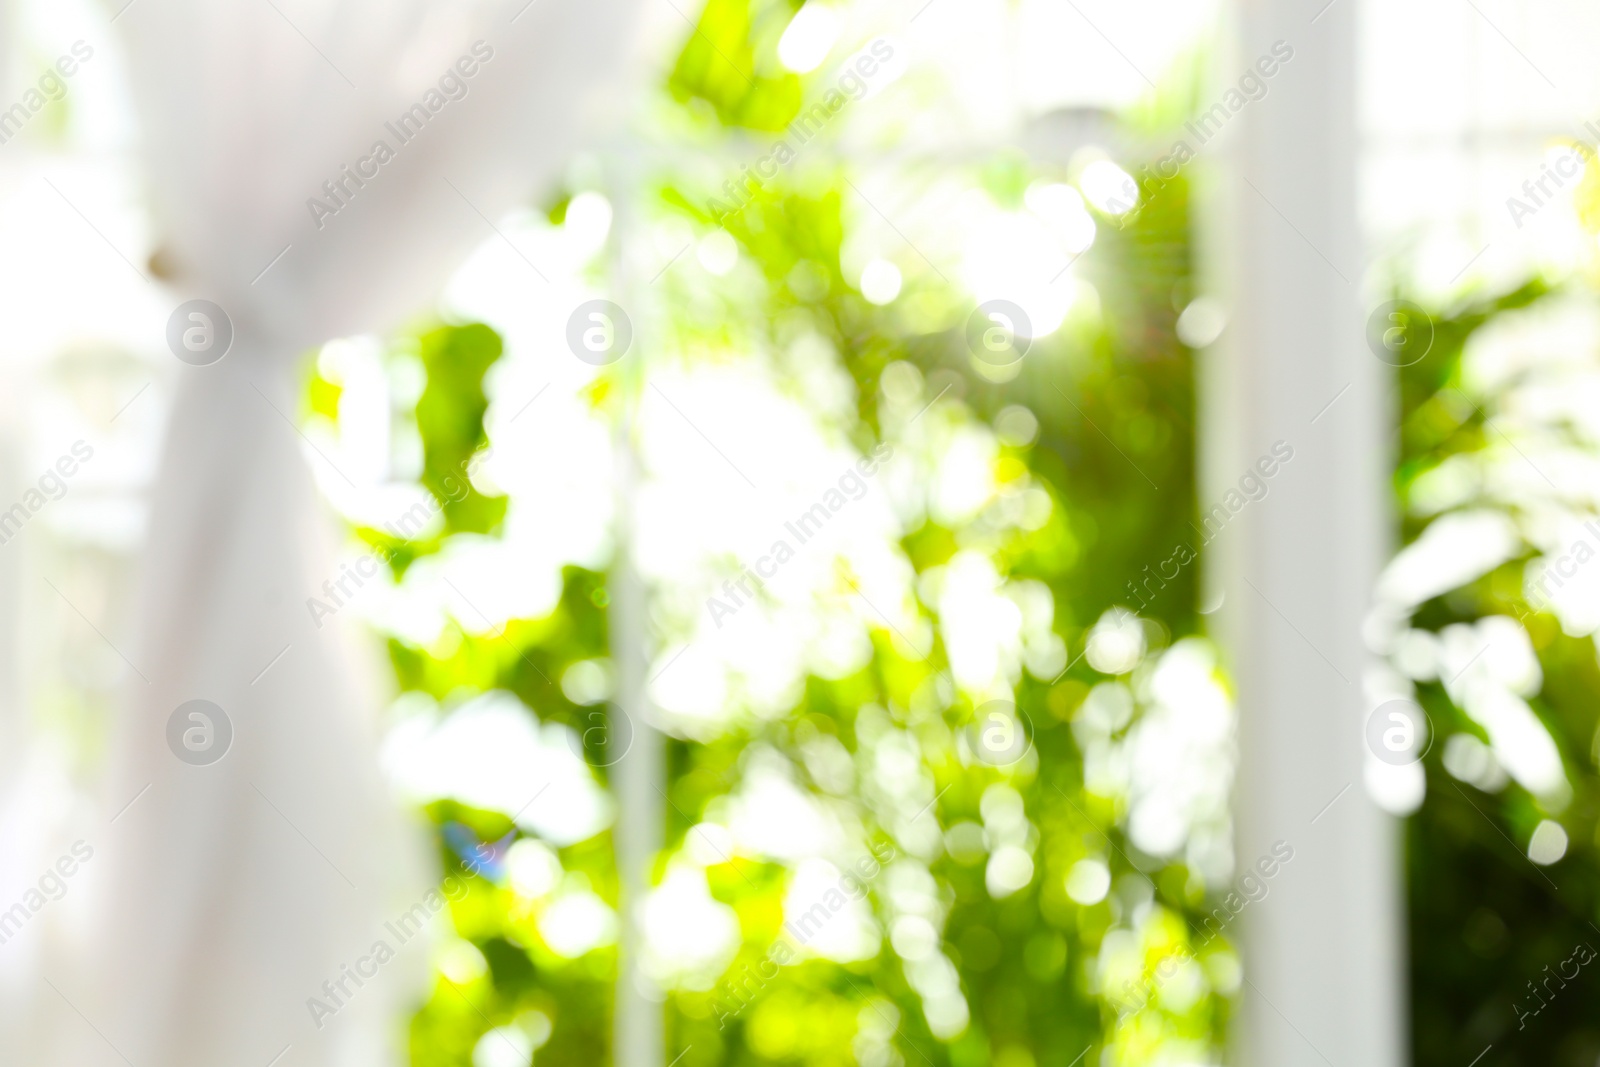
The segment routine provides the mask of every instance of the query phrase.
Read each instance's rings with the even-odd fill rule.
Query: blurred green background
[[[716,736],[669,736],[662,878],[697,849],[709,894],[737,920],[735,952],[712,982],[683,980],[665,989],[668,1055],[685,1064],[1049,1066],[1218,1062],[1240,970],[1227,930],[1211,939],[1200,925],[1232,892],[1225,811],[1232,761],[1229,692],[1199,615],[1199,562],[1145,584],[1184,545],[1197,553],[1195,348],[1208,340],[1196,286],[1189,176],[1140,184],[1132,211],[1077,197],[1094,235],[1062,284],[1079,287],[1062,324],[1006,369],[978,360],[968,340],[973,297],[904,236],[894,294],[869,301],[849,247],[862,228],[888,220],[860,187],[888,169],[909,190],[956,182],[1036,224],[1052,188],[1083,189],[1086,167],[1103,158],[1136,175],[1165,152],[1133,150],[1188,116],[1205,62],[1192,56],[1135,111],[1115,118],[1118,148],[1049,163],[1003,147],[963,160],[872,162],[872,152],[836,151],[837,128],[733,210],[723,184],[829,90],[838,72],[790,73],[773,60],[798,3],[708,0],[650,108],[661,160],[628,175],[629,216],[706,241],[721,228],[734,242],[733,272],[662,271],[642,355],[603,371],[584,393],[596,413],[622,425],[655,366],[792,350],[797,335],[825,341],[804,350],[849,386],[840,406],[817,412],[862,456],[882,443],[914,452],[917,432],[982,441],[991,499],[956,520],[925,507],[897,542],[914,575],[927,643],[883,619],[864,665],[837,678],[811,674],[780,715],[740,716]],[[1516,378],[1476,379],[1463,366],[1475,336],[1586,289],[1583,278],[1427,307],[1435,335],[1425,358],[1399,372],[1396,488],[1402,543],[1415,543],[1440,514],[1496,512],[1519,530],[1502,558],[1409,610],[1386,651],[1433,719],[1426,794],[1405,835],[1415,1062],[1459,1066],[1493,1042],[1484,1064],[1595,1064],[1600,1052],[1587,971],[1535,1018],[1518,1019],[1544,967],[1599,939],[1600,882],[1595,878],[1597,663],[1589,637],[1527,601],[1523,578],[1553,507],[1583,510],[1571,494],[1500,491],[1485,470],[1555,441],[1579,450],[1597,443],[1582,426],[1500,407]],[[618,906],[610,829],[576,842],[541,841],[504,813],[445,799],[427,807],[444,869],[473,868],[430,997],[411,1024],[412,1061],[420,1066],[608,1063],[618,956],[613,938],[576,950],[551,941],[541,919],[574,885]],[[885,868],[862,881],[881,938],[872,954],[845,963],[809,953],[752,983],[781,932],[792,865],[737,850],[711,859],[692,837],[745,782],[753,752],[779,754],[808,794],[849,811]],[[399,688],[453,708],[491,690],[514,693],[528,716],[571,726],[600,782],[615,769],[604,719],[564,681],[612,658],[614,569],[568,566],[552,613],[423,645],[394,633],[387,644]],[[395,405],[422,443],[421,483],[443,506],[443,524],[419,538],[363,526],[356,535],[389,552],[394,579],[459,537],[501,536],[507,497],[449,480],[489,446],[487,378],[503,355],[502,339],[483,323],[428,323],[388,344],[395,375],[421,364],[426,384]],[[1443,630],[1496,615],[1521,618],[1539,667],[1528,703],[1558,747],[1570,791],[1536,791],[1498,769],[1493,735],[1446,684]],[[996,766],[973,747],[986,715],[952,677],[938,588],[958,561],[984,560],[1035,629],[1013,691],[1028,754]],[[1151,737],[1186,722],[1196,746],[1175,757],[1198,776],[1188,821],[1174,830],[1158,818]],[[937,833],[915,830],[880,781],[894,759],[917,784]],[[559,228],[575,195],[619,188],[599,163],[541,211]],[[312,417],[339,421],[341,385],[319,372],[308,391]],[[1548,863],[1529,860],[1530,838],[1545,820],[1563,827],[1563,854]],[[803,398],[810,369],[775,360],[775,379]],[[612,248],[588,268],[603,287],[620,261]]]

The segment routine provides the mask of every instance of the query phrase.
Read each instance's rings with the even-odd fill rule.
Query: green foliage
[[[1567,636],[1556,618],[1526,601],[1523,568],[1538,554],[1527,547],[1494,570],[1421,606],[1412,625],[1429,632],[1495,615],[1517,617],[1526,628],[1543,673],[1543,684],[1528,702],[1559,750],[1574,796],[1564,807],[1536,797],[1514,781],[1490,791],[1456,778],[1444,766],[1445,741],[1456,733],[1491,741],[1483,726],[1455,704],[1439,680],[1418,684],[1418,697],[1432,721],[1437,737],[1425,759],[1427,798],[1408,823],[1406,860],[1414,1060],[1422,1067],[1444,1067],[1480,1056],[1482,1067],[1529,1063],[1589,1065],[1600,1055],[1600,1032],[1591,1010],[1594,977],[1586,966],[1572,982],[1562,981],[1557,971],[1579,945],[1600,946],[1600,879],[1595,875],[1600,792],[1594,757],[1600,672],[1592,639]],[[1426,476],[1446,463],[1486,459],[1494,450],[1530,448],[1518,429],[1504,427],[1496,398],[1480,396],[1463,377],[1463,357],[1474,335],[1520,311],[1538,311],[1571,293],[1535,279],[1513,290],[1434,314],[1435,344],[1424,359],[1400,372],[1400,453],[1396,479],[1405,542],[1413,543],[1436,517],[1419,503]],[[1545,818],[1560,822],[1571,840],[1566,859],[1551,868],[1532,864],[1525,850],[1534,828]],[[1521,509],[1490,498],[1472,501],[1522,518]]]
[[[819,148],[749,191],[749,202],[721,218],[704,207],[723,171],[653,174],[638,214],[703,239],[722,228],[738,247],[739,267],[716,281],[668,265],[652,284],[661,308],[640,357],[595,380],[586,399],[614,419],[643,367],[762,358],[789,394],[806,397],[819,369],[843,374],[849,401],[815,414],[860,454],[909,440],[889,387],[913,383],[924,433],[979,431],[998,442],[991,465],[996,497],[974,518],[912,522],[895,548],[917,577],[916,643],[891,624],[874,628],[869,661],[841,678],[807,677],[793,705],[774,715],[743,717],[715,737],[669,737],[662,876],[737,792],[757,754],[777,754],[810,797],[850,816],[883,864],[864,880],[867,905],[888,936],[873,957],[844,964],[817,957],[773,967],[793,872],[779,862],[736,853],[702,865],[711,897],[737,917],[737,954],[711,988],[669,988],[664,1006],[670,1052],[686,1067],[925,1063],[930,1067],[1056,1067],[1216,1061],[1225,1038],[1239,966],[1225,937],[1209,938],[1202,924],[1223,891],[1182,857],[1143,854],[1127,831],[1129,796],[1090,778],[1089,764],[1130,740],[1148,709],[1152,665],[1200,631],[1195,565],[1151,578],[1180,545],[1196,550],[1194,355],[1176,339],[1176,317],[1193,297],[1190,202],[1186,176],[1143,184],[1138,209],[1122,217],[1096,212],[1097,242],[1071,270],[1085,292],[1059,330],[1036,342],[1014,377],[990,373],[966,347],[970,298],[894,223],[906,285],[886,307],[867,301],[846,271],[851,239],[879,221],[857,186],[863,173]],[[1544,674],[1530,706],[1559,748],[1573,795],[1561,806],[1515,785],[1480,790],[1444,769],[1446,738],[1487,734],[1436,678],[1416,687],[1438,737],[1425,758],[1427,798],[1406,829],[1414,1058],[1421,1067],[1594,1064],[1600,1044],[1581,976],[1522,1027],[1515,1008],[1579,944],[1600,944],[1595,694],[1600,688],[1594,645],[1524,599],[1525,549],[1488,573],[1420,604],[1410,625],[1430,633],[1498,614],[1522,618]],[[549,944],[540,904],[475,865],[474,842],[537,842],[505,814],[442,801],[429,806],[443,864],[470,887],[450,908],[455,932],[475,961],[443,976],[411,1026],[413,1063],[464,1065],[492,1026],[548,1033],[537,1062],[595,1065],[609,1061],[617,952],[607,943],[569,959]],[[601,779],[607,775],[590,705],[575,703],[561,681],[612,654],[612,572],[568,565],[555,609],[480,635],[450,622],[444,638],[425,648],[393,635],[388,645],[400,689],[452,708],[477,693],[509,691],[540,721],[570,725]],[[951,651],[929,583],[966,554],[979,553],[1002,581],[1046,588],[1065,670],[1022,674],[1013,692],[1031,739],[1030,755],[1008,768],[975,761],[965,739],[981,720],[975,700],[952,685]],[[439,530],[413,538],[366,528],[358,535],[390,552],[394,575],[463,535],[503,536],[509,500],[474,489],[464,473],[487,446],[485,375],[503,356],[500,337],[480,325],[438,327],[395,342],[395,358],[420,361],[427,380],[411,412],[423,451],[419,481],[443,507]],[[1435,315],[1433,349],[1400,375],[1396,481],[1402,542],[1415,543],[1436,517],[1418,501],[1448,463],[1493,453],[1509,443],[1494,404],[1463,379],[1462,353],[1481,330],[1562,296],[1540,280]],[[744,131],[780,132],[799,111],[809,81],[782,70],[774,56],[794,0],[709,0],[688,34],[666,85],[675,130],[737,146]],[[932,947],[952,963],[970,1021],[941,1037],[915,939],[901,927],[905,874],[927,876],[939,914]],[[1002,152],[967,165],[895,171],[907,199],[952,176],[1013,212],[1036,180],[1071,181],[1075,173]],[[1110,677],[1084,657],[1090,631],[1110,612],[1135,605],[1148,651],[1140,665]],[[1196,52],[1128,120],[1146,135],[1169,129],[1202,98],[1204,53]],[[619,904],[610,832],[550,849],[564,881]],[[989,862],[1002,835],[1015,832],[1033,866],[1025,886],[1005,893],[993,885]],[[1523,851],[1536,824],[1553,818],[1568,832],[1568,861],[1535,867]],[[1082,903],[1066,887],[1081,861],[1109,867],[1110,892]],[[886,784],[890,771],[926,782],[926,805],[910,819]],[[342,387],[318,376],[308,398],[314,415],[336,420]],[[1038,421],[1031,436],[997,432],[1021,408]],[[1198,978],[1187,996],[1165,974],[1180,959]],[[915,822],[937,829],[937,845],[917,854]],[[1016,522],[1017,503],[1044,500],[1037,523]],[[1092,708],[1125,698],[1129,713],[1111,722]],[[562,226],[574,187],[549,207],[549,224]],[[1600,218],[1592,173],[1580,209]],[[861,592],[841,563],[841,596]]]
[[[1198,951],[1201,986],[1187,999],[1160,985],[1155,969],[1168,957],[1191,954],[1215,892],[1181,859],[1142,854],[1124,831],[1128,798],[1085,786],[1085,744],[1124,744],[1141,711],[1105,727],[1086,724],[1083,704],[1093,691],[1144,694],[1152,664],[1173,641],[1198,633],[1193,566],[1161,583],[1141,625],[1150,651],[1140,668],[1112,679],[1083,657],[1090,629],[1184,541],[1194,519],[1192,354],[1175,339],[1174,320],[1192,295],[1188,186],[1182,177],[1143,189],[1141,206],[1128,216],[1095,215],[1100,239],[1073,272],[1092,287],[1059,330],[1035,343],[1014,379],[994,381],[966,347],[970,298],[913,250],[903,294],[886,307],[867,302],[843,270],[850,235],[869,218],[846,166],[817,159],[766,182],[746,207],[722,220],[747,266],[716,285],[669,270],[651,359],[715,360],[768,351],[783,387],[803,396],[815,367],[792,355],[797,338],[822,338],[851,386],[849,410],[820,413],[862,455],[908,431],[887,401],[889,377],[919,382],[929,434],[976,430],[987,436],[1020,408],[1037,418],[1037,433],[1002,438],[991,465],[996,499],[972,519],[916,523],[896,547],[922,579],[966,553],[980,552],[1003,580],[1047,589],[1064,670],[1023,674],[1014,696],[1031,736],[1031,753],[1009,768],[974,760],[965,738],[979,720],[972,699],[952,686],[950,654],[931,603],[916,607],[933,641],[915,648],[891,626],[874,629],[871,660],[844,678],[809,677],[796,704],[778,717],[743,720],[713,740],[668,739],[666,855],[693,850],[692,833],[737,791],[754,751],[783,755],[810,796],[851,813],[879,858],[905,858],[918,821],[938,831],[929,857],[903,865],[914,876],[923,863],[943,918],[933,946],[953,964],[970,1023],[941,1039],[913,949],[896,948],[898,904],[887,871],[865,879],[869,908],[890,935],[873,958],[846,964],[815,957],[770,971],[791,871],[738,854],[704,867],[711,896],[738,916],[738,954],[713,988],[668,991],[668,1042],[684,1066],[873,1063],[1023,1067],[1141,1064],[1177,1044],[1199,1059],[1216,1055],[1227,1020],[1231,952],[1220,938]],[[465,877],[471,891],[450,910],[457,936],[474,946],[485,966],[441,980],[412,1025],[413,1063],[463,1065],[488,1029],[538,1017],[553,1024],[538,1061],[586,1065],[608,1061],[616,950],[604,945],[571,960],[552,950],[538,923],[539,906],[492,878],[460,871],[474,856],[460,841],[497,842],[517,829],[505,815],[441,801],[430,806],[445,867]],[[544,618],[514,620],[501,632],[474,636],[450,622],[446,638],[427,648],[389,638],[399,688],[452,706],[477,692],[508,690],[542,720],[567,723],[582,737],[593,709],[573,703],[559,683],[575,665],[610,655],[610,574],[568,566],[558,606]],[[418,540],[366,529],[360,535],[395,552],[395,575],[463,533],[500,536],[507,500],[461,489],[463,467],[486,448],[484,375],[502,355],[501,341],[485,326],[441,327],[396,343],[397,354],[419,357],[428,379],[413,412],[424,458],[420,481],[444,506],[443,530]],[[771,59],[793,4],[711,0],[685,43],[667,87],[676,101],[729,127],[778,131],[795,114],[805,85]],[[1005,153],[960,175],[1004,208],[1017,209],[1030,182],[1073,177]],[[563,872],[617,905],[610,833],[555,849]],[[715,228],[695,179],[669,173],[654,188],[650,209],[704,236]],[[990,856],[1006,833],[1028,854],[1032,875],[1017,891],[991,886]],[[1074,901],[1065,888],[1076,863],[1107,864],[1111,891],[1090,904]],[[928,782],[927,803],[913,820],[883,781],[890,765]],[[1108,935],[1136,946],[1116,974],[1136,995],[1110,999],[1100,985]],[[337,413],[339,387],[319,379],[311,386],[314,411]],[[617,378],[599,378],[590,394],[598,411],[616,407]],[[564,195],[547,217],[559,226],[568,200]]]
[[[777,67],[773,61],[778,39],[798,5],[788,0],[708,0],[671,74],[667,87],[679,101],[698,100],[710,105],[719,121],[726,125],[771,132],[781,131],[798,113],[801,100],[801,79]]]
[[[505,515],[505,498],[483,496],[465,476],[469,463],[486,442],[482,421],[488,405],[481,382],[485,373],[503,353],[501,339],[486,326],[475,324],[462,327],[442,326],[420,336],[420,353],[428,381],[416,408],[416,422],[424,444],[425,465],[421,481],[442,504],[450,531],[487,533],[496,528]]]

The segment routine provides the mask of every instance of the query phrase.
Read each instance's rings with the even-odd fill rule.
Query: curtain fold
[[[364,690],[339,618],[316,627],[305,602],[335,576],[331,531],[318,503],[296,423],[297,356],[327,338],[386,327],[426,306],[455,262],[494,231],[490,222],[551,177],[576,144],[618,109],[635,0],[433,3],[416,0],[137,0],[115,22],[125,41],[163,267],[180,302],[202,298],[220,305],[233,326],[233,345],[219,363],[181,368],[142,567],[133,676],[112,745],[108,815],[136,797],[96,845],[101,891],[84,968],[51,981],[90,1026],[62,1026],[38,1062],[176,1067],[225,1065],[397,1063],[402,1011],[420,992],[425,948],[400,944],[385,925],[433,904],[419,843],[391,802],[375,767],[374,695]],[[179,706],[196,699],[216,705],[233,733],[224,757],[211,763],[180,760],[169,724]],[[356,966],[382,940],[395,958]],[[344,968],[377,972],[353,981]]]

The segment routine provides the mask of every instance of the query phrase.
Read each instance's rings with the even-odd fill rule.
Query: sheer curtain
[[[138,0],[116,12],[141,128],[149,193],[162,244],[152,266],[172,283],[175,305],[202,298],[222,309],[233,340],[221,361],[182,369],[153,504],[129,687],[111,748],[106,817],[118,820],[96,847],[98,910],[82,967],[48,977],[56,997],[38,1017],[37,1049],[13,1062],[180,1067],[223,1064],[376,1064],[394,1061],[403,1011],[424,973],[425,947],[400,947],[394,958],[356,967],[395,920],[430,901],[423,853],[389,800],[374,765],[373,704],[335,619],[316,626],[305,604],[336,571],[298,431],[295,364],[307,347],[334,336],[384,328],[423,306],[467,248],[494,234],[493,221],[553,172],[621,96],[633,0],[431,3],[414,0]],[[210,765],[180,761],[169,744],[169,719],[191,699],[220,707],[233,734],[225,756]],[[350,980],[345,967],[377,973]],[[311,997],[335,1012],[312,1012]]]

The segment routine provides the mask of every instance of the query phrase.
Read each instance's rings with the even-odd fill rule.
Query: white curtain
[[[54,1008],[40,1014],[40,1047],[14,1062],[179,1067],[344,1065],[397,1062],[405,1011],[420,993],[426,948],[413,943],[359,985],[346,978],[336,1015],[315,1019],[307,1001],[341,979],[381,938],[398,947],[384,926],[424,900],[431,878],[416,836],[392,805],[374,764],[374,694],[363,690],[337,619],[317,629],[305,604],[337,572],[295,422],[297,362],[309,346],[332,337],[388,327],[426,307],[448,271],[473,244],[494,236],[492,221],[546,182],[624,93],[633,0],[517,0],[451,4],[396,0],[136,0],[115,19],[127,50],[153,209],[176,298],[214,300],[232,320],[235,340],[219,364],[182,368],[143,563],[133,677],[112,743],[107,815],[138,797],[94,845],[101,893],[82,968],[51,975]],[[199,698],[222,707],[235,731],[227,756],[208,766],[185,765],[168,749],[167,721],[179,704]],[[403,143],[394,128],[408,111],[419,129]],[[315,218],[310,198],[340,210]],[[323,188],[341,182],[343,207]]]

